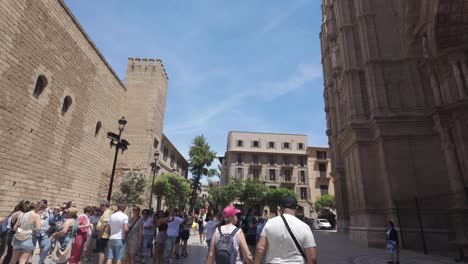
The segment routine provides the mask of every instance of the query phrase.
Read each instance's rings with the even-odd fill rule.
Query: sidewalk
[[[369,248],[359,247],[351,242],[341,233],[321,231],[314,231],[314,235],[317,243],[318,263],[333,264],[386,264],[388,260],[388,257],[384,249]],[[454,260],[449,258],[436,256],[426,256],[421,253],[406,250],[402,250],[400,254],[400,263],[405,264],[438,264],[455,263]]]

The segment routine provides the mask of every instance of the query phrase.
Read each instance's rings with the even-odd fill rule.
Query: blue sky
[[[121,0],[65,0],[67,4],[91,38],[123,81],[125,77],[127,57],[161,58],[169,77],[169,87],[164,132],[186,157],[192,138],[203,133],[215,151],[221,156],[225,151],[228,131],[251,131],[308,134],[309,145],[327,146],[325,117],[323,99],[323,87],[319,35],[321,22],[320,1],[314,0],[247,0],[231,1],[209,0],[144,0],[135,1]]]

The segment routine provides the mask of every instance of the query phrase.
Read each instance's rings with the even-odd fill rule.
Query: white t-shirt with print
[[[173,221],[166,223],[168,224],[167,235],[167,236],[176,237],[179,235],[179,229],[180,225],[183,221],[183,219],[179,217],[175,216]]]
[[[108,238],[112,240],[115,239],[124,239],[124,225],[127,224],[128,226],[128,216],[122,212],[118,211],[110,216],[108,224],[110,228],[110,238]]]
[[[266,237],[268,244],[265,257],[265,263],[280,263],[301,264],[305,263],[304,259],[300,252],[297,248],[286,227],[280,215],[267,221],[262,231],[261,236]],[[304,252],[306,248],[316,247],[314,236],[309,226],[294,216],[287,214],[283,214],[292,232],[301,246]]]

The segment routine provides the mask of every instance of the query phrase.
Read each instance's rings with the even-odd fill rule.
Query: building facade
[[[332,169],[337,198],[339,230],[349,233],[351,239],[369,246],[383,246],[382,232],[384,223],[390,219],[394,220],[400,228],[405,247],[437,249],[441,252],[452,252],[453,246],[466,249],[468,242],[466,188],[468,184],[468,54],[468,0],[417,0],[413,1],[381,0],[324,0],[321,38],[328,134],[331,149]],[[421,241],[420,230],[425,230],[425,241]],[[415,212],[420,212],[420,222]]]
[[[331,176],[331,165],[329,153],[329,149],[321,147],[312,147],[308,146],[307,148],[308,162],[307,160],[308,174],[308,180],[310,192],[310,201],[312,205],[317,201],[317,199],[324,195],[330,195],[335,196],[334,186],[333,179]],[[319,217],[318,213],[314,210],[310,217],[316,219]]]
[[[162,139],[161,151],[159,158],[159,165],[161,168],[159,174],[171,172],[178,174],[178,175],[187,179],[188,177],[188,169],[189,163],[166,136],[167,135],[163,134]]]
[[[125,86],[118,77],[62,0],[13,1],[5,0],[0,6],[0,86],[2,103],[0,109],[0,215],[5,215],[22,199],[36,200],[45,198],[53,205],[74,199],[80,208],[106,198],[115,150],[109,146],[108,132],[117,132],[118,120],[124,115],[128,121],[122,137],[130,142],[129,149],[119,156],[119,171],[142,170],[149,176],[149,165],[154,152],[160,147],[167,89],[167,78],[161,60],[129,59]],[[116,183],[113,190],[118,190]]]
[[[228,133],[227,144],[227,150],[223,159],[221,159],[222,167],[220,179],[220,185],[223,186],[229,183],[232,179],[237,178],[243,180],[250,178],[254,178],[264,182],[267,187],[271,189],[281,187],[290,189],[296,192],[300,209],[307,218],[311,214],[309,182],[308,174],[307,139],[307,135],[291,134],[259,133],[255,132],[238,132],[232,131]]]

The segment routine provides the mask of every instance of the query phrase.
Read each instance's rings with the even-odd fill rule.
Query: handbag
[[[71,236],[65,249],[64,250],[60,249],[62,248],[60,241],[57,240],[55,244],[54,248],[51,254],[52,256],[52,260],[56,263],[66,263],[68,260],[70,258],[74,242],[75,242],[75,238],[78,228],[78,223],[76,219],[75,218],[74,223],[73,229],[71,235]]]
[[[32,230],[26,230],[19,227],[18,228],[14,236],[15,239],[19,241],[24,241],[30,238],[32,234]]]
[[[295,244],[297,248],[304,258],[306,263],[307,263],[307,258],[303,250],[299,244],[299,243],[294,235],[291,230],[285,218],[281,212],[280,214],[282,219],[287,229]]]
[[[19,241],[24,241],[30,238],[33,232],[32,230],[27,230],[23,229],[20,227],[18,227],[16,232],[14,236],[15,239]],[[23,214],[20,220],[20,226],[21,226],[25,217],[24,218],[24,214]]]

